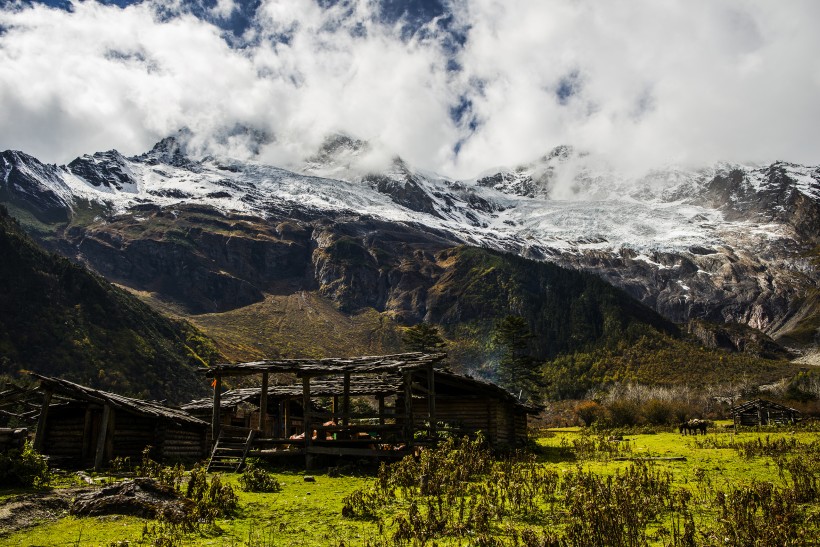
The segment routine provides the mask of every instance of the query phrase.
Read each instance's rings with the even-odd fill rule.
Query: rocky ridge
[[[297,172],[250,161],[210,156],[195,158],[186,154],[184,134],[162,140],[148,153],[127,159],[115,151],[80,157],[65,166],[46,165],[23,153],[8,151],[0,156],[0,199],[58,227],[51,244],[112,279],[178,299],[195,312],[228,309],[260,300],[262,293],[288,283],[315,288],[347,310],[368,305],[414,321],[428,316],[420,288],[408,280],[434,265],[434,260],[415,260],[458,245],[480,246],[593,272],[675,322],[697,319],[745,324],[777,337],[792,328],[805,296],[818,286],[813,251],[820,235],[820,169],[779,162],[764,166],[718,165],[695,171],[668,169],[637,178],[623,177],[568,147],[560,147],[531,164],[458,181],[416,170],[398,158],[379,172],[356,170],[356,158],[367,151],[367,144],[348,137],[331,140]],[[385,255],[399,266],[384,267]]]

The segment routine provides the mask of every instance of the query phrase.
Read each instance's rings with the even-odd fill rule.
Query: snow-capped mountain
[[[790,164],[750,165],[719,164],[698,170],[665,169],[639,177],[624,176],[568,147],[559,147],[528,165],[485,173],[470,180],[453,180],[415,169],[396,157],[386,169],[362,171],[358,158],[368,150],[368,143],[337,135],[297,168],[290,170],[257,162],[210,156],[196,158],[186,154],[184,134],[164,139],[144,155],[127,158],[114,150],[83,156],[63,166],[46,165],[21,152],[7,151],[0,155],[0,200],[27,210],[48,223],[86,217],[85,222],[73,221],[62,237],[75,255],[97,267],[77,242],[129,216],[132,223],[147,222],[145,210],[167,210],[194,205],[267,224],[289,219],[332,219],[355,216],[434,235],[437,241],[488,247],[595,272],[676,322],[695,317],[741,322],[776,335],[799,314],[803,297],[818,284],[811,253],[820,235],[820,168]]]

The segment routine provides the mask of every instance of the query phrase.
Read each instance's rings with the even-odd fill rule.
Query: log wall
[[[157,427],[157,420],[144,416],[127,413],[120,411],[115,411],[115,425],[113,435],[112,449],[110,454],[111,458],[121,457],[130,458],[132,463],[136,464],[140,461],[144,448],[149,445],[153,446],[152,456],[156,457],[162,443],[161,432]]]
[[[457,427],[456,434],[474,434],[479,431],[483,432],[490,443],[495,446],[512,446],[526,442],[527,427],[526,414],[516,414],[513,404],[494,399],[471,396],[436,396],[436,420]],[[428,414],[426,399],[413,397],[413,412],[416,429],[422,428]]]
[[[82,465],[84,452],[83,447],[85,432],[85,419],[86,411],[84,406],[51,408],[45,426],[45,432],[43,439],[42,452],[47,455],[73,465]]]
[[[164,441],[162,445],[162,458],[166,460],[198,460],[207,456],[208,448],[206,437],[207,428],[182,428],[174,426],[168,426],[164,432]]]

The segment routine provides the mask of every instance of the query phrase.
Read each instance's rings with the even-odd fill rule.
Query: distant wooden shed
[[[733,416],[735,425],[750,426],[759,426],[771,424],[790,424],[800,420],[800,411],[774,402],[762,399],[756,399],[734,406],[730,410]]]
[[[179,409],[168,407],[156,402],[139,400],[83,386],[66,380],[32,374],[39,379],[43,398],[35,439],[35,449],[67,465],[100,468],[115,457],[128,457],[136,464],[146,446],[152,446],[152,457],[165,460],[200,459],[208,453],[207,434],[209,424]]]

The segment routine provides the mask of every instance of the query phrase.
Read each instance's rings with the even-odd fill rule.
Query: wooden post
[[[220,433],[221,409],[221,376],[215,376],[215,381],[213,397],[212,424],[212,443],[216,443]]]
[[[408,446],[412,448],[413,442],[414,429],[412,403],[412,373],[408,371],[403,373],[404,379],[405,414],[405,436],[405,441]]]
[[[274,425],[274,429],[273,434],[274,438],[286,438],[287,436],[284,431],[284,415],[285,401],[281,401],[278,403],[277,412],[277,418]]]
[[[81,457],[84,465],[90,456],[91,449],[92,415],[93,415],[90,404],[86,409],[84,419]]]
[[[342,408],[343,416],[343,425],[345,426],[349,425],[350,403],[350,375],[349,371],[344,373],[343,388],[343,410]]]
[[[312,461],[312,456],[308,453],[311,443],[312,437],[311,414],[310,381],[310,377],[306,375],[303,379],[303,404],[304,426],[305,456],[305,464],[307,469],[310,469]]]
[[[260,399],[258,430],[260,430],[262,436],[265,436],[265,430],[267,415],[269,374],[266,370],[262,375],[262,385]]]
[[[287,438],[291,435],[291,423],[290,410],[291,400],[287,398],[284,402],[284,437]]]
[[[108,434],[109,421],[111,417],[111,406],[105,403],[103,410],[99,433],[97,441],[96,452],[94,467],[95,471],[98,471],[102,466],[106,450],[106,442]]]
[[[377,400],[378,398],[379,425],[385,425],[385,399],[384,395],[378,395]]]
[[[338,423],[337,420],[338,415],[340,414],[339,399],[338,395],[334,395],[332,398],[332,419],[334,423]]]
[[[429,438],[435,442],[437,426],[436,421],[435,397],[436,399],[435,390],[435,381],[433,365],[429,364],[427,368],[427,380],[428,394],[427,392],[428,404],[429,432]]]
[[[34,444],[34,449],[39,452],[42,452],[43,443],[44,443],[47,420],[48,411],[52,395],[52,391],[45,391],[44,393],[42,406],[39,418]]]

